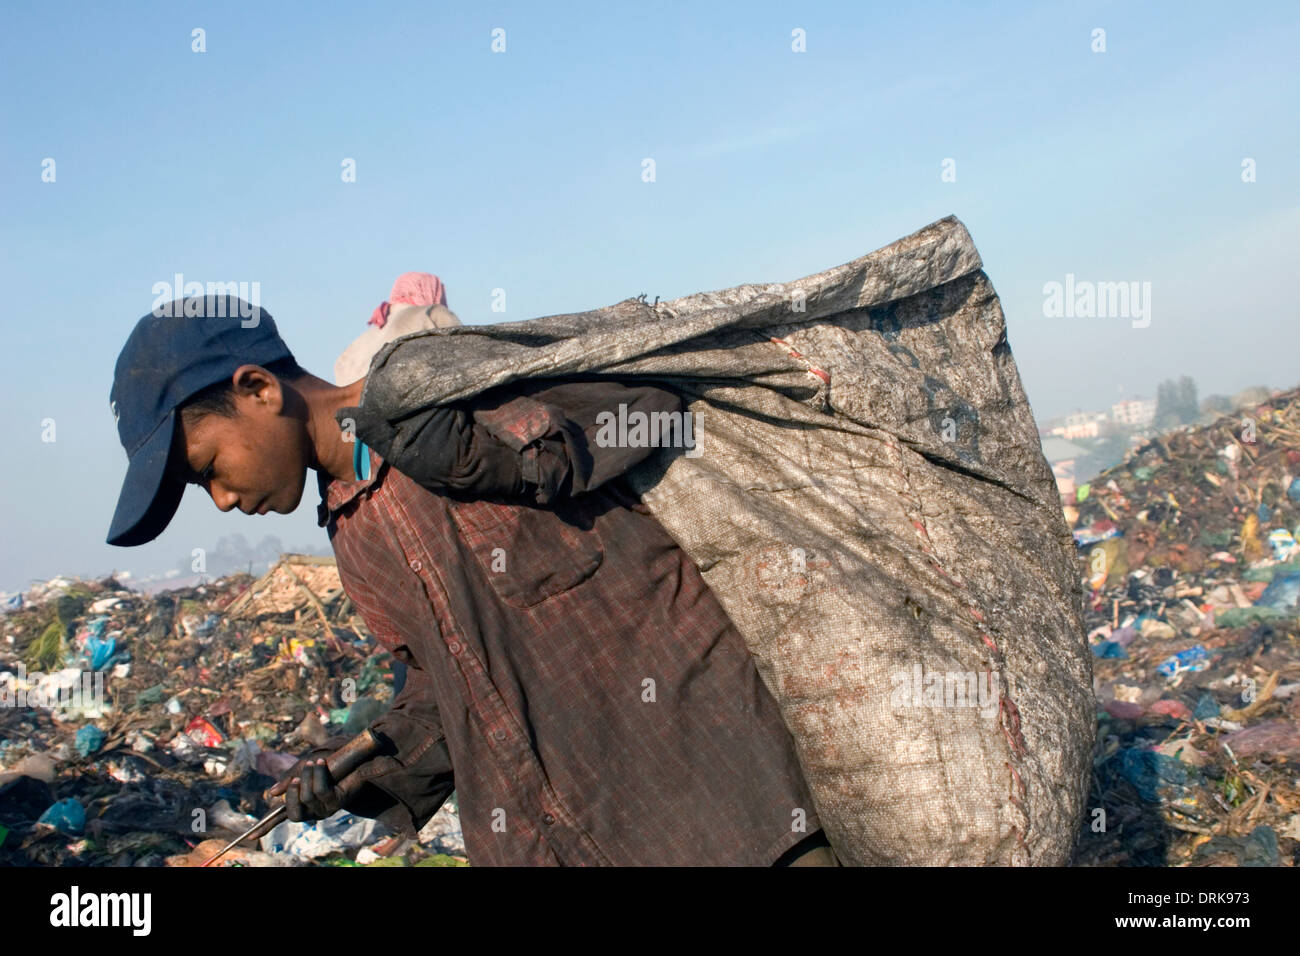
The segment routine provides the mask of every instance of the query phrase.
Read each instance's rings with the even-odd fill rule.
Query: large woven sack
[[[628,475],[650,510],[695,562],[743,635],[795,741],[820,819],[841,861],[857,864],[1063,864],[1081,825],[1096,716],[1073,545],[1010,349],[1001,307],[964,225],[950,217],[850,263],[782,285],[746,285],[651,305],[635,298],[595,311],[503,324],[421,332],[386,345],[374,359],[361,402],[411,413],[516,380],[598,375],[665,381],[688,398],[697,446],[662,449]]]

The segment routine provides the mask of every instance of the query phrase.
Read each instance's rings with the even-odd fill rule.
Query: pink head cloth
[[[403,273],[394,283],[388,300],[374,310],[368,324],[381,328],[386,324],[391,304],[406,304],[423,306],[434,305],[446,305],[446,294],[444,285],[438,277],[428,273],[414,272]]]

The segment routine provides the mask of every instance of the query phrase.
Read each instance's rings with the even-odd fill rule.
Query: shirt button
[[[494,737],[499,741],[505,740],[506,736],[506,730],[499,728],[494,731]]]
[[[454,654],[458,654],[461,650],[461,646],[457,641],[453,641],[447,644],[449,652]]]
[[[555,817],[550,813],[548,812],[543,814],[542,820],[547,826],[555,824]]]
[[[417,572],[421,571],[422,565],[419,560],[412,560],[410,564],[411,569]]]

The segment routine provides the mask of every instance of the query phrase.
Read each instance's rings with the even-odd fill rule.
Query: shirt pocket
[[[485,501],[463,501],[451,500],[450,512],[460,534],[496,593],[505,603],[518,608],[532,608],[553,597],[573,589],[594,575],[604,559],[603,543],[591,517],[574,513],[567,501],[554,510]]]

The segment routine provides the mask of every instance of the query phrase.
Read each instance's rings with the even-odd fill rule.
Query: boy
[[[618,477],[648,453],[648,448],[596,448],[585,425],[599,408],[680,409],[680,399],[661,389],[604,382],[525,385],[429,414],[403,456],[419,480],[390,466],[347,430],[360,417],[382,423],[384,410],[359,406],[365,379],[338,388],[298,368],[267,313],[228,296],[174,302],[170,318],[142,317],[118,359],[111,403],[130,463],[108,539],[111,544],[140,545],[161,533],[177,509],[186,481],[203,485],[221,510],[289,513],[301,500],[307,468],[318,472],[318,523],[328,530],[343,584],[377,640],[408,665],[408,678],[390,712],[373,725],[389,749],[356,771],[365,785],[346,807],[414,834],[455,788],[472,865],[709,865],[832,864],[789,734],[738,633],[692,563]],[[316,750],[279,783],[293,820],[318,819],[339,810],[341,799]]]

